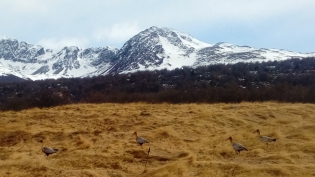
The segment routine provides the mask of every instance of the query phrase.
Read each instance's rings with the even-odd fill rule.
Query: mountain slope
[[[45,49],[38,45],[29,44],[25,42],[19,42],[15,39],[7,38],[0,39],[0,76],[12,75],[24,79],[36,80],[53,78],[88,77],[113,73],[121,73],[134,72],[140,70],[171,69],[179,68],[183,66],[189,66],[196,67],[206,65],[222,63],[251,62],[260,62],[272,60],[285,60],[293,57],[298,58],[310,57],[315,56],[315,53],[306,54],[276,49],[259,49],[246,46],[239,46],[226,43],[208,44],[200,41],[187,34],[168,28],[159,28],[154,26],[141,32],[130,39],[125,43],[121,49],[109,47],[90,48],[82,49],[76,46],[69,46],[65,47],[59,51],[54,51],[50,49]]]

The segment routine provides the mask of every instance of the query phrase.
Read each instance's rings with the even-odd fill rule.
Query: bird
[[[267,136],[261,136],[260,134],[260,130],[258,129],[253,132],[256,133],[257,132],[259,136],[260,141],[266,143],[268,147],[268,143],[271,142],[275,142],[276,140],[276,138],[272,138]]]
[[[42,152],[46,154],[47,157],[51,154],[55,153],[59,150],[58,149],[47,147],[43,147],[42,150]]]
[[[232,144],[233,149],[235,150],[236,154],[240,154],[240,151],[246,150],[247,152],[248,150],[246,147],[239,143],[235,142],[234,143],[232,137],[230,137],[226,140],[230,140],[230,141]]]
[[[146,138],[140,137],[138,137],[137,132],[134,132],[135,137],[136,135],[136,140],[139,145],[142,146],[142,144],[147,143],[148,143],[150,142],[145,139]]]

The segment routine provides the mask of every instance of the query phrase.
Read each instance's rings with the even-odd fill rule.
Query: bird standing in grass
[[[257,132],[259,136],[260,141],[266,143],[268,147],[268,143],[271,142],[275,142],[276,140],[276,138],[272,138],[267,136],[261,136],[260,134],[260,130],[258,129],[253,132],[256,133]]]
[[[56,149],[48,147],[43,147],[42,150],[42,152],[46,154],[47,157],[51,154],[55,153],[59,150],[57,149]]]
[[[135,137],[136,135],[136,140],[139,145],[142,146],[142,144],[147,143],[148,143],[150,142],[145,139],[141,137],[138,137],[137,132],[134,132]]]
[[[230,141],[232,144],[233,149],[235,150],[236,154],[240,154],[240,151],[246,150],[247,152],[248,150],[246,147],[239,143],[235,142],[234,143],[232,137],[230,137],[226,140],[230,140]]]

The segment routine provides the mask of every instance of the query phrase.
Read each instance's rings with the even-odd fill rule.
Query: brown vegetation
[[[215,104],[147,104],[141,103],[119,104],[77,104],[41,109],[36,108],[17,112],[12,111],[0,112],[0,176],[109,176],[113,177],[126,176],[212,176],[216,177],[231,176],[253,176],[257,177],[274,176],[315,176],[315,104],[289,104],[269,102],[263,103]],[[258,128],[266,135],[277,138],[276,143],[270,143],[268,147],[258,139],[258,135],[252,132]],[[229,141],[225,140],[231,135],[234,141],[239,142],[246,146],[249,150],[236,155]],[[141,147],[136,143],[134,134],[135,130],[151,143],[145,144]],[[40,151],[43,146],[58,148],[58,152],[47,157]],[[148,156],[149,146],[151,151]]]

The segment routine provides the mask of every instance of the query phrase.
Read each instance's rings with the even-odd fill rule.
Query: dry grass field
[[[315,105],[309,104],[289,104],[269,102],[263,103],[215,104],[146,104],[142,103],[124,104],[76,104],[44,109],[31,109],[18,112],[0,112],[0,177],[25,176],[56,176],[60,177],[83,176],[99,177],[108,176],[114,177],[133,176],[183,176],[187,177],[196,176],[212,177],[235,176],[241,177],[294,176],[315,176]],[[277,138],[276,143],[271,143],[268,147],[258,139],[258,135],[252,132],[258,128],[261,130],[261,134]],[[246,146],[249,151],[242,151],[238,156],[233,149],[230,142],[226,140],[229,136]],[[59,152],[46,157],[41,151],[43,146],[47,146],[59,149]],[[140,147],[135,140],[134,131],[151,142]],[[149,146],[151,150],[149,156],[147,153]]]

